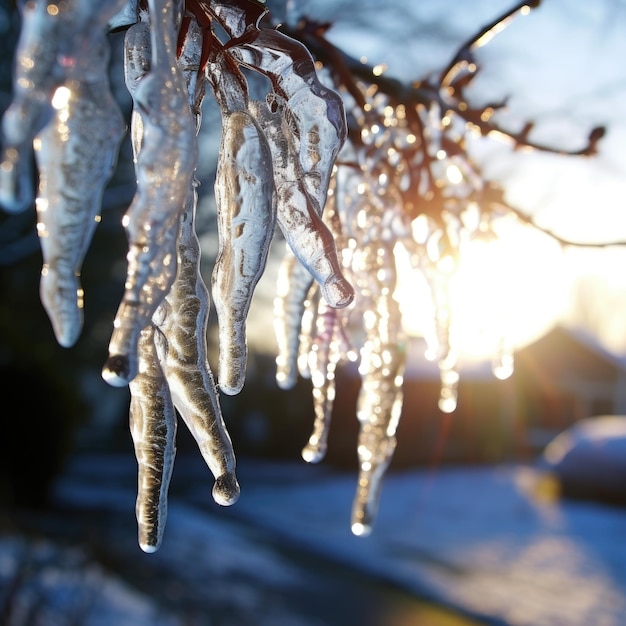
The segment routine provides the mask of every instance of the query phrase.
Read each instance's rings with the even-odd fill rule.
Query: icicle
[[[220,246],[213,273],[213,296],[218,314],[219,334],[219,388],[231,395],[239,392],[244,384],[247,355],[246,332],[246,320],[256,285],[265,268],[269,246],[274,230],[276,215],[272,197],[273,188],[270,151],[265,138],[250,115],[243,111],[236,111],[223,120],[224,126],[215,186],[215,193],[218,210],[218,231],[220,235]]]
[[[209,311],[209,294],[200,272],[200,249],[195,230],[195,217],[197,202],[196,183],[193,179],[181,215],[176,246],[177,256],[177,274],[170,290],[153,315],[151,323],[141,332],[138,346],[139,372],[130,383],[131,399],[131,431],[135,444],[139,469],[139,488],[137,502],[140,546],[146,551],[155,551],[159,547],[165,523],[167,490],[174,454],[173,442],[162,444],[164,435],[172,436],[175,428],[171,423],[176,409],[194,437],[205,461],[215,477],[213,499],[221,505],[232,505],[238,498],[240,490],[236,476],[234,451],[222,417],[217,390],[206,356],[206,334]],[[197,75],[201,44],[197,27],[191,26],[179,62],[185,80],[189,107],[196,119],[196,129],[200,126],[201,102],[205,89],[205,77]],[[132,36],[131,41],[141,42],[141,37]]]
[[[310,273],[296,258],[290,248],[286,248],[279,270],[277,284],[277,292],[274,302],[274,329],[277,343],[278,353],[276,359],[276,382],[281,389],[290,389],[295,386],[298,374],[298,360],[301,324],[305,308],[305,302],[313,281]]]
[[[335,375],[336,367],[341,357],[341,353],[337,337],[338,331],[338,311],[329,307],[325,300],[320,300],[318,306],[318,313],[316,321],[315,338],[309,352],[308,364],[311,375],[314,413],[315,417],[313,430],[306,445],[302,451],[302,457],[306,462],[316,463],[322,460],[326,454],[327,442],[336,390]]]
[[[323,209],[335,159],[347,136],[347,127],[343,104],[339,95],[324,86],[317,77],[313,60],[308,50],[300,43],[273,29],[261,28],[254,37],[244,38],[242,42],[234,47],[234,52],[245,65],[268,76],[278,97],[273,104],[284,103],[286,120],[293,126],[299,142],[297,157],[299,168],[303,175],[303,184],[307,194]]]
[[[130,429],[134,445],[138,466],[138,488],[136,506],[139,546],[146,552],[154,552],[160,547],[167,518],[167,497],[175,455],[176,415],[169,388],[157,356],[155,338],[162,343],[163,337],[156,338],[157,331],[153,325],[149,325],[140,333],[138,374],[130,383],[131,400],[130,407]]]
[[[284,126],[284,118],[278,113],[272,113],[265,105],[256,105],[255,113],[268,141],[273,160],[277,207],[277,222],[287,242],[295,255],[320,285],[323,296],[332,307],[339,308],[345,307],[353,300],[354,290],[343,274],[338,257],[333,235],[321,219],[321,208],[314,199],[307,194],[294,157],[294,146],[289,129]]]
[[[233,504],[238,499],[240,491],[235,472],[236,463],[231,441],[222,416],[216,387],[206,356],[206,334],[209,311],[209,295],[200,273],[200,248],[193,224],[197,200],[195,189],[191,189],[182,215],[178,243],[178,273],[170,291],[152,319],[167,340],[157,345],[159,358],[176,408],[198,444],[201,454],[216,479],[213,491],[213,498],[217,503],[225,506]]]
[[[53,99],[56,115],[35,140],[35,154],[40,175],[39,194],[37,201],[38,229],[44,262],[41,275],[40,290],[41,300],[51,320],[57,340],[64,348],[73,345],[81,333],[83,321],[83,292],[80,282],[81,266],[98,222],[103,190],[113,172],[120,143],[125,131],[125,124],[117,103],[111,95],[107,73],[109,53],[108,44],[103,36],[98,40],[94,39],[88,51],[98,80],[78,82],[72,80],[70,89],[64,86],[58,88]]]
[[[97,3],[69,0],[54,6],[54,10],[49,10],[48,2],[36,1],[24,3],[21,8],[22,27],[16,51],[16,60],[13,84],[13,98],[2,119],[2,154],[0,158],[0,204],[8,211],[16,212],[24,210],[31,205],[33,197],[33,179],[31,169],[32,142],[37,134],[50,120],[53,113],[52,101],[56,88],[65,84],[69,87],[73,81],[100,81],[104,78],[102,64],[97,62],[91,67],[94,57],[90,51],[93,46],[107,45],[103,40],[107,22],[123,7],[125,0],[103,0]]]
[[[313,346],[315,335],[315,329],[319,307],[322,300],[319,285],[313,281],[304,300],[303,307],[303,312],[301,318],[300,331],[298,339],[297,357],[296,362],[298,374],[305,379],[311,380],[311,370],[309,360],[309,354]]]
[[[265,268],[268,252],[276,222],[276,209],[273,199],[274,186],[271,153],[264,135],[254,119],[247,111],[247,95],[238,76],[234,75],[225,64],[209,63],[210,78],[222,110],[222,135],[215,184],[218,225],[219,249],[212,276],[212,292],[218,317],[219,351],[218,383],[221,390],[230,395],[238,394],[244,385],[247,357],[246,322],[255,288]]]
[[[137,345],[139,333],[149,322],[156,309],[169,290],[176,274],[176,233],[180,215],[196,167],[197,155],[195,124],[190,111],[182,75],[176,59],[176,18],[171,4],[165,0],[150,0],[151,32],[151,69],[149,74],[138,83],[134,96],[140,110],[144,130],[142,147],[137,157],[137,191],[124,219],[129,242],[128,269],[124,295],[115,319],[113,332],[109,346],[109,357],[103,369],[103,379],[115,386],[123,386],[133,378],[137,370]]]
[[[395,435],[402,408],[403,394],[402,388],[406,357],[399,305],[393,297],[396,283],[395,259],[391,248],[372,242],[362,247],[355,256],[353,267],[361,293],[360,305],[363,315],[366,339],[361,351],[361,361],[359,368],[362,383],[357,402],[357,414],[360,424],[358,443],[359,472],[357,489],[352,510],[352,532],[357,535],[366,535],[370,533],[376,517],[383,477],[396,448]]]

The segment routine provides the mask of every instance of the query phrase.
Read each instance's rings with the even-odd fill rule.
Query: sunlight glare
[[[487,359],[498,353],[504,336],[507,343],[516,349],[535,341],[552,327],[562,313],[567,299],[569,284],[563,265],[563,256],[558,243],[531,227],[523,225],[514,219],[503,218],[493,227],[498,237],[489,242],[478,239],[463,242],[459,255],[458,268],[450,280],[452,307],[452,342],[461,357],[473,359]],[[398,253],[399,282],[396,297],[400,303],[406,332],[412,336],[428,336],[431,330],[434,311],[429,290],[423,277],[408,266],[408,256]]]

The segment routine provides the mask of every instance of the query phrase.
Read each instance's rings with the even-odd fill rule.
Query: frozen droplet
[[[451,413],[455,411],[457,407],[458,391],[458,385],[460,377],[459,373],[457,369],[456,356],[454,352],[450,351],[447,356],[439,361],[440,380],[441,384],[438,405],[440,410],[445,413]]]
[[[515,363],[514,350],[509,341],[503,336],[500,340],[492,361],[492,369],[494,376],[500,380],[505,380],[513,375]]]

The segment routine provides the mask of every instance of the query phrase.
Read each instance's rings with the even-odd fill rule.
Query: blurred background
[[[562,247],[542,232],[511,234],[497,263],[507,266],[503,285],[481,292],[482,302],[504,298],[515,313],[516,372],[505,382],[493,377],[481,345],[481,323],[474,292],[458,305],[466,315],[458,408],[450,415],[438,410],[438,368],[424,358],[425,309],[408,270],[397,293],[411,340],[397,450],[383,489],[380,518],[371,538],[354,538],[348,528],[357,465],[355,404],[360,382],[355,366],[340,369],[327,458],[319,465],[308,465],[299,457],[313,421],[310,381],[300,379],[292,391],[279,390],[275,382],[275,344],[272,322],[277,270],[284,244],[277,235],[249,317],[250,360],[245,389],[236,397],[221,397],[223,413],[238,457],[242,499],[228,510],[211,502],[212,479],[185,427],[179,428],[169,519],[163,547],[156,555],[143,555],[137,546],[134,513],[136,469],[128,426],[128,390],[109,387],[100,376],[126,272],[126,237],[120,221],[135,191],[129,138],[125,139],[114,176],[104,195],[102,218],[82,269],[86,299],[84,332],[72,349],[59,348],[39,299],[40,252],[33,211],[0,217],[0,384],[4,401],[0,456],[0,622],[10,624],[60,624],[405,625],[504,624],[537,626],[593,624],[615,626],[626,621],[626,480],[626,431],[621,420],[587,419],[626,413],[626,246]],[[507,99],[498,123],[513,130],[532,120],[535,141],[572,151],[585,144],[590,129],[601,124],[608,129],[596,156],[588,158],[514,150],[507,142],[481,141],[474,154],[486,176],[504,187],[508,202],[560,237],[586,244],[626,240],[626,78],[621,60],[625,56],[626,1],[543,0],[541,6],[512,24],[476,53],[482,67],[469,92],[476,104]],[[333,23],[326,37],[351,56],[386,66],[386,74],[408,84],[444,68],[462,43],[513,5],[503,0],[398,2],[339,0],[278,0],[267,4],[280,21],[295,23],[301,15]],[[212,190],[220,135],[219,110],[207,96],[200,139],[198,228],[207,283],[217,250]],[[0,113],[10,104],[13,55],[21,23],[15,3],[0,1]],[[122,32],[110,35],[112,88],[128,121],[132,105],[123,83]],[[217,352],[214,315],[209,333],[210,354]]]

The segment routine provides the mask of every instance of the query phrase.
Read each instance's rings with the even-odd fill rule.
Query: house
[[[596,415],[620,413],[626,414],[626,365],[580,333],[557,326],[534,343],[519,350],[515,356],[515,373],[507,380],[498,380],[491,373],[489,364],[466,364],[461,369],[457,409],[451,414],[442,413],[438,408],[439,382],[437,365],[423,360],[412,346],[404,386],[404,402],[398,433],[398,443],[392,467],[449,463],[475,463],[533,459],[555,435],[580,419]],[[334,406],[327,460],[342,467],[356,464],[356,444],[359,426],[355,416],[356,399],[361,385],[356,367],[350,366],[337,373],[337,395]]]

